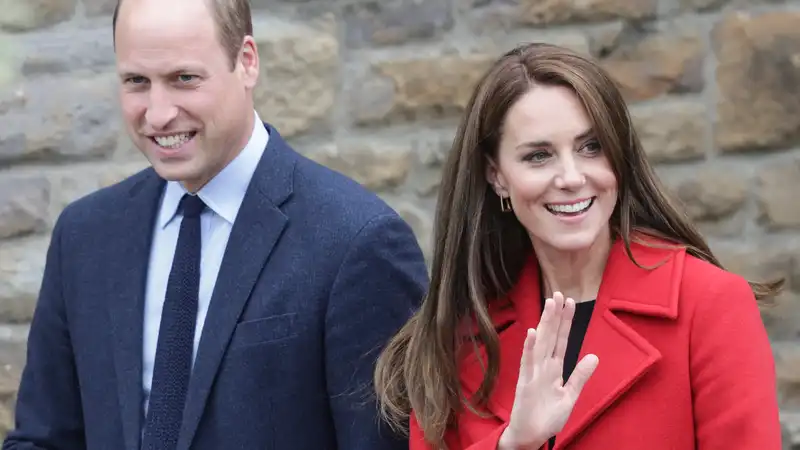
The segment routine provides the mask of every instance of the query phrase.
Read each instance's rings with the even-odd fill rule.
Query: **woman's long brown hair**
[[[446,448],[443,437],[456,412],[465,407],[472,409],[483,407],[494,386],[499,364],[498,337],[488,312],[488,302],[504,297],[514,284],[525,260],[532,249],[529,237],[514,215],[501,212],[499,199],[486,181],[486,164],[495,157],[505,116],[515,102],[536,85],[559,85],[569,87],[583,103],[618,181],[618,200],[610,221],[611,233],[621,238],[631,259],[630,242],[635,231],[656,236],[685,247],[690,255],[722,267],[698,231],[669,199],[646,158],[622,95],[608,75],[592,60],[561,47],[543,44],[530,44],[515,48],[498,59],[479,82],[468,104],[443,170],[434,226],[434,248],[430,286],[421,308],[390,342],[378,360],[375,376],[375,386],[383,417],[397,430],[405,431],[411,410],[429,442],[437,448]],[[486,355],[484,380],[474,399],[463,399],[459,382],[457,353],[462,345],[476,346],[478,341],[485,346]],[[756,299],[763,302],[777,293],[784,281],[750,284]],[[479,330],[478,336],[460,335],[466,322]]]

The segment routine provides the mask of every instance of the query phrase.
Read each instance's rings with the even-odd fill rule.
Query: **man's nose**
[[[148,125],[156,130],[161,130],[166,129],[169,125],[178,115],[178,108],[170,98],[170,94],[163,89],[154,86],[150,91],[148,107],[145,116]]]

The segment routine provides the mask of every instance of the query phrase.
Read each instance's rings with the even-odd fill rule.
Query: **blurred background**
[[[253,0],[255,27],[263,67],[256,108],[302,153],[355,179],[381,195],[410,222],[429,258],[432,218],[442,161],[450,146],[458,118],[477,79],[493,58],[520,42],[541,41],[564,45],[598,58],[623,89],[646,149],[665,183],[710,240],[713,249],[729,269],[753,279],[786,277],[787,292],[762,316],[773,340],[787,448],[800,449],[800,36],[800,0]],[[75,198],[119,180],[148,165],[126,138],[118,118],[111,21],[115,0],[0,0],[0,373],[0,436],[13,424],[13,400],[24,359],[27,328],[34,307],[51,228],[61,209]]]

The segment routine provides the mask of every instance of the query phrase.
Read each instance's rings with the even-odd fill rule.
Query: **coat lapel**
[[[564,448],[634,386],[661,357],[660,352],[618,316],[619,312],[672,319],[677,317],[679,275],[682,270],[685,253],[674,249],[654,248],[632,242],[632,253],[639,264],[646,267],[660,265],[652,270],[640,269],[628,258],[621,240],[612,246],[593,316],[589,325],[579,359],[589,353],[597,354],[601,363],[584,388],[565,426],[557,436],[556,449]],[[508,422],[513,404],[521,355],[527,328],[536,328],[540,319],[540,302],[538,268],[535,258],[531,257],[514,288],[508,296],[513,306],[512,310],[501,311],[495,306],[490,307],[495,326],[514,319],[514,324],[500,334],[501,360],[498,379],[487,406],[488,411],[502,421]],[[479,359],[473,349],[465,348],[462,358],[461,380],[466,396],[473,396],[483,379],[485,352],[482,346],[478,348]]]
[[[500,334],[500,365],[497,379],[493,390],[486,406],[486,410],[503,422],[508,422],[513,405],[520,359],[525,337],[525,330],[519,324],[514,324]],[[463,391],[474,404],[472,397],[478,390],[483,380],[486,355],[484,348],[480,346],[477,350],[480,358],[476,355],[474,350],[466,349],[467,354],[463,356],[460,375]]]
[[[590,322],[579,359],[590,353],[597,355],[600,361],[597,369],[585,386],[566,424],[557,438],[555,449],[565,448],[606,411],[624,396],[661,358],[661,353],[633,328],[618,313],[626,313],[670,319],[675,319],[677,315],[679,281],[685,255],[683,251],[652,248],[642,244],[632,243],[631,247],[634,257],[639,264],[646,267],[659,266],[651,270],[639,268],[629,258],[620,240],[612,248],[596,304],[595,313]]]
[[[288,221],[287,217],[279,208],[289,197],[292,191],[294,164],[293,154],[274,128],[266,125],[270,135],[269,142],[250,183],[232,230],[211,300],[190,383],[183,423],[177,448],[181,450],[188,450],[195,435],[215,378],[229,341],[259,276]]]
[[[109,255],[107,268],[110,276],[102,277],[110,284],[107,291],[111,297],[108,303],[113,336],[114,358],[117,380],[117,390],[126,450],[138,450],[143,411],[142,398],[142,358],[143,316],[147,271],[154,223],[164,182],[149,168],[144,177],[131,190],[130,200],[123,205],[115,224],[109,224],[108,230],[119,234],[112,237],[112,241],[122,246],[113,248],[114,255]]]
[[[514,400],[521,356],[528,328],[535,328],[540,318],[539,302],[538,273],[535,259],[531,258],[529,262],[523,269],[517,282],[508,295],[510,302],[493,302],[489,307],[491,317],[496,328],[513,323],[499,334],[500,362],[497,380],[486,407],[489,412],[505,423],[509,420]],[[470,398],[477,392],[484,377],[486,356],[485,347],[479,346],[478,348],[464,347],[461,359],[460,377],[465,394]],[[477,327],[472,331],[477,334]]]

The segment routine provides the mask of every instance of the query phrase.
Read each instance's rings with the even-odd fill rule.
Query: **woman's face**
[[[513,105],[506,117],[496,160],[489,164],[487,179],[501,197],[509,197],[516,217],[526,229],[536,247],[546,246],[560,251],[578,251],[590,248],[600,237],[608,238],[608,224],[617,200],[617,181],[606,154],[593,134],[592,125],[581,102],[570,89],[558,86],[537,85]]]

